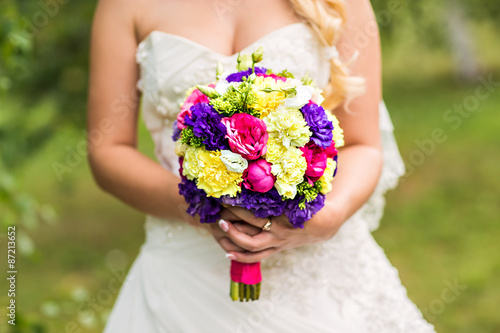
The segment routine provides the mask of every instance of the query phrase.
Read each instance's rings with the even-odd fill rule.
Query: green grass
[[[500,125],[500,115],[497,111],[500,104],[500,94],[493,95],[455,129],[442,120],[442,114],[455,103],[462,103],[464,97],[473,94],[475,87],[461,87],[436,78],[431,86],[423,85],[405,89],[404,82],[390,82],[386,87],[386,100],[392,114],[401,151],[405,160],[409,162],[412,151],[420,149],[415,142],[430,138],[430,134],[435,127],[442,128],[448,138],[444,143],[436,144],[435,152],[427,156],[423,164],[415,167],[415,171],[409,176],[403,178],[398,189],[388,195],[386,213],[381,225],[375,236],[399,271],[411,298],[423,309],[428,309],[428,317],[436,326],[439,332],[500,332],[500,321],[497,316],[500,296],[500,277],[497,273],[500,268],[499,223],[500,209],[498,205],[500,189],[500,151],[498,129]],[[438,304],[447,281],[452,282],[456,280],[467,288],[453,301],[445,304],[442,314]]]
[[[435,127],[443,130],[447,140],[435,145],[435,151],[426,156],[421,165],[416,166],[412,174],[402,179],[399,187],[387,195],[387,209],[380,228],[373,234],[398,270],[410,296],[441,333],[500,332],[498,309],[500,305],[500,232],[499,223],[500,163],[500,112],[500,93],[491,95],[455,129],[443,119],[443,114],[456,103],[462,103],[467,96],[474,94],[476,86],[461,86],[451,79],[446,54],[439,52],[421,54],[421,59],[401,46],[387,49],[384,59],[385,72],[384,95],[396,129],[396,134],[404,160],[409,161],[416,150],[421,150],[415,142],[429,139]],[[54,206],[59,214],[59,222],[53,225],[45,224],[28,232],[36,244],[36,253],[30,258],[19,258],[18,293],[19,314],[27,326],[38,323],[45,328],[38,332],[61,332],[78,328],[85,332],[100,332],[117,294],[108,284],[116,278],[112,269],[128,269],[143,242],[143,216],[100,190],[95,186],[85,160],[59,182],[51,165],[53,161],[63,162],[66,156],[65,146],[75,147],[83,138],[77,130],[63,129],[43,150],[39,151],[17,175],[21,187],[41,200]],[[453,301],[443,302],[443,290],[456,280],[466,287]],[[499,58],[491,55],[498,46],[492,46],[492,50],[481,58],[500,81]],[[141,149],[151,156],[153,148],[148,134],[141,124],[140,136]],[[101,304],[93,305],[88,301],[101,297]],[[5,305],[6,296],[2,292],[0,302]],[[13,109],[16,102],[9,100]],[[423,64],[421,68],[415,67],[419,62]]]

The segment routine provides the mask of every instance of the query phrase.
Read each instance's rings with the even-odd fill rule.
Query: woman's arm
[[[354,99],[346,108],[339,108],[335,113],[344,131],[346,144],[339,152],[339,167],[337,175],[334,179],[332,191],[327,195],[329,206],[335,206],[337,211],[342,212],[342,218],[345,220],[355,213],[368,199],[372,193],[378,181],[382,167],[382,153],[379,122],[379,104],[381,100],[381,55],[379,34],[375,17],[370,2],[366,0],[345,1],[348,5],[348,19],[344,34],[339,43],[339,48],[344,59],[348,59],[353,56],[351,49],[359,52],[359,57],[353,62],[352,69],[353,75],[363,77],[365,81],[365,93]]]
[[[262,232],[252,237],[240,232],[229,223],[220,226],[227,231],[228,236],[234,244],[250,252],[236,252],[229,246],[225,249],[239,261],[244,262],[260,261],[278,251],[329,239],[337,232],[341,225],[365,203],[372,193],[380,176],[382,165],[382,156],[378,113],[381,96],[381,65],[380,44],[376,21],[369,0],[347,0],[349,16],[345,32],[340,42],[339,50],[354,49],[360,53],[352,67],[354,75],[363,77],[366,81],[366,93],[352,101],[347,110],[340,108],[335,112],[344,131],[346,144],[339,152],[339,170],[333,182],[333,190],[328,194],[325,207],[306,223],[304,229],[293,229],[284,216],[274,218],[270,232]],[[267,220],[255,218],[250,212],[240,208],[227,208],[233,213],[254,226],[263,226]],[[352,54],[343,54],[343,58],[348,58]],[[344,43],[350,47],[342,47]]]
[[[185,213],[187,206],[178,191],[179,178],[136,150],[139,92],[135,89],[139,74],[135,60],[136,40],[133,5],[137,2],[126,0],[100,0],[97,8],[92,29],[90,78],[88,106],[88,125],[89,137],[88,144],[90,165],[97,183],[101,188],[130,205],[148,214],[164,218],[183,219],[193,224],[196,220]]]

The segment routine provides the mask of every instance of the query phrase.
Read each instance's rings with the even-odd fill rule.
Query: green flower
[[[258,116],[259,112],[256,110],[246,107],[256,103],[257,97],[255,93],[250,88],[251,83],[247,82],[241,82],[238,87],[230,86],[225,94],[216,98],[211,99],[209,103],[211,105],[220,113],[226,116],[231,116],[235,113],[244,112],[250,114],[254,116]]]
[[[237,60],[237,70],[239,71],[243,71],[248,69],[249,68],[253,67],[254,61],[253,63],[252,56],[247,54],[242,54],[244,55],[239,54]]]
[[[299,208],[304,209],[305,209],[305,206],[306,202],[310,202],[316,199],[322,188],[322,182],[319,180],[313,183],[313,185],[310,185],[308,181],[304,180],[303,182],[297,185],[297,194],[302,196],[303,194],[304,198],[304,199],[300,201],[299,206]]]
[[[261,61],[262,61],[263,57],[263,53],[264,53],[263,47],[259,47],[256,51],[252,53],[252,57],[253,63],[257,63]]]
[[[190,126],[188,126],[182,130],[181,135],[180,142],[195,147],[203,147],[203,142],[205,138],[198,137],[194,135],[193,128]]]

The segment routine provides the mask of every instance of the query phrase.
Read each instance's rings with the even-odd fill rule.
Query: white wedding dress
[[[146,240],[122,288],[105,329],[106,333],[219,332],[310,332],[361,333],[434,332],[434,328],[423,319],[421,313],[409,299],[395,269],[372,237],[371,232],[377,228],[384,204],[383,193],[394,186],[405,170],[392,133],[393,128],[385,106],[380,104],[380,127],[384,151],[384,167],[378,186],[370,200],[351,218],[346,222],[332,239],[323,243],[281,252],[264,261],[262,265],[263,280],[260,300],[255,302],[232,302],[229,296],[229,260],[225,258],[224,252],[211,236],[180,221],[169,221],[148,216],[146,222]],[[185,38],[154,30],[137,48],[137,60],[141,68],[141,77],[138,86],[143,94],[142,109],[144,120],[156,145],[156,155],[160,163],[174,174],[178,173],[178,165],[171,136],[173,123],[186,90],[196,84],[214,82],[216,65],[219,60],[227,71],[235,68],[237,55],[225,56]],[[242,51],[249,54],[260,46],[264,47],[265,58],[259,65],[278,71],[287,69],[299,76],[309,73],[321,88],[327,83],[329,72],[328,51],[321,46],[312,31],[305,23],[287,25],[263,37]]]

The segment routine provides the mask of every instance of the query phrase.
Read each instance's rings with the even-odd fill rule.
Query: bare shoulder
[[[346,2],[346,11],[345,34],[350,35],[358,31],[363,31],[374,30],[377,32],[374,34],[378,35],[378,30],[374,12],[369,0],[350,0]]]
[[[140,1],[134,0],[98,0],[96,12],[100,13],[104,13],[112,16],[118,18],[125,20],[133,20],[133,16],[134,12],[139,6]],[[150,0],[143,0],[148,1]]]
[[[360,29],[365,28],[367,24],[376,23],[375,15],[373,9],[369,0],[350,0],[346,2],[347,17],[346,20],[346,30],[348,31],[356,28]]]
[[[373,11],[372,6],[370,0],[348,0],[346,1],[345,2],[346,6],[349,13],[348,14],[352,16],[365,15],[373,15]]]
[[[369,0],[347,0],[347,17],[345,26],[338,44],[339,51],[341,58],[349,62],[349,68],[353,76],[364,78],[365,93],[358,96],[349,104],[350,113],[344,112],[338,114],[339,119],[343,126],[347,144],[361,143],[380,148],[379,122],[378,117],[379,103],[381,99],[381,63],[380,38],[376,19]]]
[[[379,41],[379,31],[374,11],[369,0],[350,0],[346,2],[346,20],[342,35],[338,43],[339,51],[346,60],[352,57],[354,53],[359,52],[362,54],[369,50],[371,52],[378,47]]]
[[[131,32],[135,35],[135,23],[136,17],[135,17],[140,1],[134,0],[99,0],[95,12],[93,24],[93,32],[111,31],[119,31],[117,30]],[[150,0],[142,0],[146,2]]]

